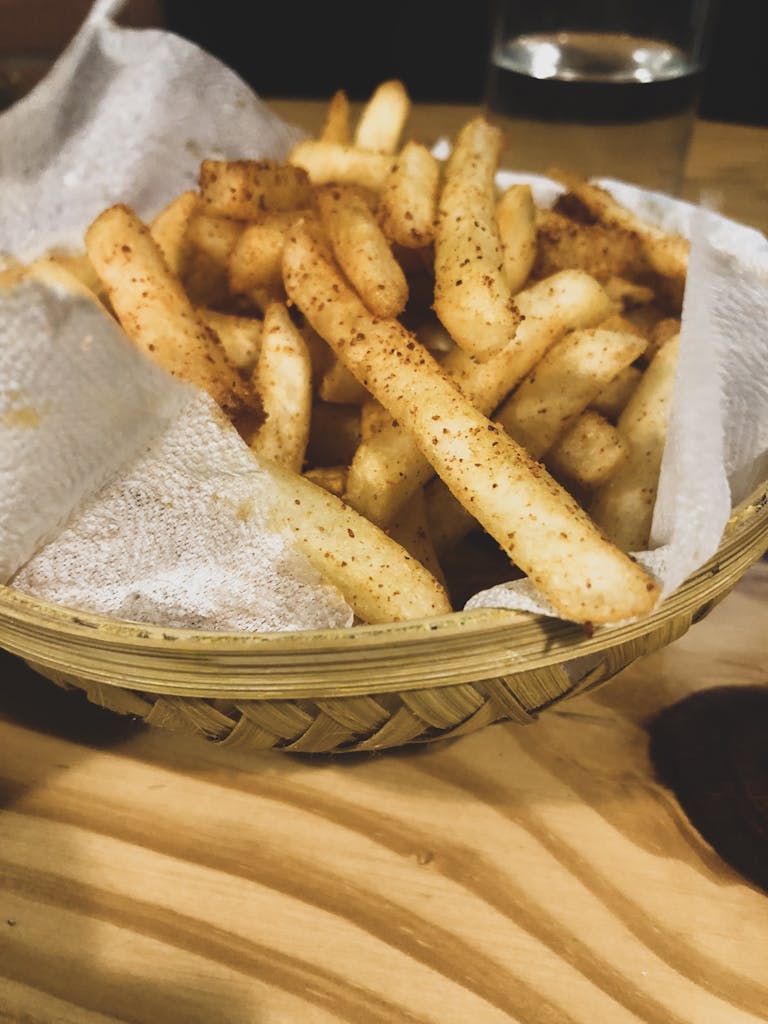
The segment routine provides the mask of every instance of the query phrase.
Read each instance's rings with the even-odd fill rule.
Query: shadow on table
[[[734,869],[768,893],[768,688],[756,686],[712,688],[695,694],[661,711],[650,723],[650,756],[659,782],[673,791],[693,826]]]

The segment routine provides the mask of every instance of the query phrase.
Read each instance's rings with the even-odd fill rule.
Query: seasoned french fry
[[[549,469],[560,479],[565,479],[588,491],[596,489],[605,483],[628,457],[629,449],[618,430],[602,416],[593,410],[585,410],[558,440],[547,454],[545,461]]]
[[[628,366],[619,372],[613,380],[608,383],[590,403],[590,408],[611,420],[615,421],[621,413],[638,384],[642,376],[642,370],[634,366]]]
[[[250,373],[256,365],[260,351],[263,322],[258,318],[233,315],[203,307],[197,309],[197,314],[203,322],[215,332],[219,339],[229,362],[239,370]]]
[[[237,238],[228,258],[228,288],[232,295],[249,294],[253,289],[282,287],[281,260],[287,232],[299,217],[310,215],[305,209],[267,214],[247,226]]]
[[[605,189],[558,168],[548,172],[549,176],[560,182],[585,205],[590,212],[604,225],[620,228],[638,237],[647,262],[657,273],[680,283],[684,282],[688,264],[689,242],[681,236],[667,232],[643,220],[618,202]]]
[[[471,402],[484,414],[489,415],[502,401],[509,392],[532,368],[559,335],[568,329],[584,328],[596,325],[610,313],[611,305],[602,288],[594,278],[580,271],[564,271],[518,294],[516,301],[524,317],[514,338],[504,350],[481,364],[456,347],[442,359],[441,365]],[[399,507],[434,474],[433,468],[402,424],[386,424],[377,435],[362,442],[355,454],[350,470],[346,500],[378,524],[389,523]]]
[[[326,114],[326,118],[319,137],[324,141],[345,145],[350,143],[351,136],[350,131],[350,107],[348,97],[344,90],[337,90],[331,99]]]
[[[379,222],[384,233],[390,240],[407,249],[420,249],[433,242],[440,174],[439,164],[431,152],[423,145],[410,140],[399,152],[391,172],[384,181],[379,202]]]
[[[620,417],[617,426],[629,449],[629,456],[603,487],[596,492],[590,507],[590,514],[611,540],[625,551],[644,551],[648,543],[676,371],[679,339],[677,335],[665,343],[650,363]]]
[[[185,256],[183,273],[180,279],[193,304],[198,306],[217,307],[228,300],[228,264],[230,255],[243,229],[243,224],[227,218],[205,214],[196,214],[189,221],[185,239]]]
[[[231,255],[243,232],[243,225],[226,217],[200,214],[190,218],[187,230],[187,239],[190,245],[203,253],[223,272],[227,270]]]
[[[628,447],[615,427],[597,413],[587,410],[576,418],[573,424],[548,452],[545,462],[558,479],[568,481],[587,491],[594,490],[608,480],[627,457]],[[434,477],[424,488],[428,520],[435,550],[439,556],[453,549],[471,531],[478,528],[478,523],[457,500],[439,477]]]
[[[642,265],[642,249],[638,238],[635,234],[619,225],[607,225],[600,223],[585,223],[572,219],[555,209],[539,209],[536,214],[537,233],[536,244],[537,248],[535,265],[533,269],[534,277],[548,276],[564,268],[579,268],[603,281],[633,275]]]
[[[290,165],[302,170],[306,173],[313,184],[319,185],[331,183],[359,185],[380,192],[394,165],[394,157],[390,154],[373,152],[356,147],[315,139],[306,139],[296,144],[289,157]],[[307,205],[295,202],[294,206]]]
[[[201,206],[205,213],[246,221],[258,219],[267,211],[282,211],[305,207],[311,202],[311,189],[308,174],[300,167],[271,160],[233,161],[204,160],[201,165],[199,179]]]
[[[372,521],[382,526],[388,525],[405,502],[426,482],[434,475],[434,469],[408,430],[390,418],[390,422],[381,425],[379,430],[363,439],[354,453],[348,478],[345,500]]]
[[[254,377],[254,382],[261,397],[266,418],[251,441],[251,448],[261,455],[299,473],[304,463],[310,428],[311,408],[311,364],[306,344],[282,303],[275,303],[268,308],[265,316],[260,351]]]
[[[176,197],[154,217],[150,224],[150,233],[159,247],[170,270],[175,276],[181,279],[187,270],[191,253],[191,245],[187,236],[187,229],[190,221],[199,208],[199,194],[194,190],[187,190]]]
[[[290,531],[298,547],[322,576],[337,586],[359,619],[369,624],[422,618],[445,614],[452,610],[444,589],[431,573],[381,530],[339,499],[304,477],[272,462],[270,469],[282,526]]]
[[[507,188],[498,201],[496,207],[496,217],[502,249],[504,274],[510,291],[513,295],[523,287],[529,278],[536,257],[537,239],[536,214],[531,187],[523,184],[513,184]]]
[[[408,297],[408,284],[402,269],[393,255],[389,243],[367,205],[354,191],[334,186],[318,189],[317,202],[321,220],[337,261],[369,310],[380,317],[397,316],[405,307]]]
[[[474,361],[458,348],[447,354],[442,364],[463,390],[484,413],[492,412],[525,375],[529,373],[555,341],[566,331],[587,329],[599,325],[611,313],[611,303],[601,286],[592,276],[577,270],[565,270],[537,283],[517,294],[515,302],[523,319],[510,342],[501,352],[482,363]]]
[[[484,360],[507,345],[513,336],[519,320],[503,270],[501,243],[495,214],[496,202],[495,174],[502,146],[502,134],[497,127],[480,117],[470,120],[459,132],[446,167],[443,186],[439,199],[435,241],[435,273],[434,310],[458,346],[479,360]]]
[[[360,149],[389,154],[394,153],[398,147],[401,136],[410,111],[410,98],[402,82],[398,80],[389,80],[379,84],[363,108],[354,133],[354,145]]]
[[[603,538],[585,512],[525,451],[474,408],[432,358],[397,320],[372,317],[304,225],[300,223],[286,245],[283,268],[287,291],[293,301],[380,403],[413,434],[422,450],[451,491],[565,617],[582,622],[609,622],[643,614],[651,610],[658,594],[657,584],[634,562]]]
[[[113,308],[125,331],[138,347],[174,375],[206,390],[230,417],[235,418],[245,409],[257,409],[261,407],[254,393],[227,360],[218,340],[196,313],[179,282],[169,271],[158,247],[145,224],[126,205],[117,205],[106,210],[95,219],[86,232],[86,248],[92,264],[104,286]]]
[[[492,418],[536,458],[541,458],[567,429],[575,419],[617,374],[632,363],[645,350],[646,340],[636,335],[597,328],[571,332],[550,348]]]

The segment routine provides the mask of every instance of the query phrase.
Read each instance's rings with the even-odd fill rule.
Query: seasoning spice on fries
[[[642,569],[602,537],[585,512],[568,496],[529,454],[483,416],[397,320],[374,318],[331,262],[326,248],[300,223],[285,248],[284,272],[288,294],[360,381],[388,411],[412,433],[423,453],[456,497],[565,616],[579,621],[602,622],[629,618],[651,610],[658,589]]]
[[[482,118],[474,118],[460,130],[445,169],[436,225],[434,266],[435,280],[434,310],[458,346],[481,361],[501,350],[513,337],[520,318],[503,270],[502,246],[496,216],[496,196],[495,176],[502,147],[501,131]]]
[[[98,216],[89,228],[85,239],[88,256],[126,333],[138,346],[172,373],[206,390],[233,419],[246,409],[259,409],[259,398],[228,360],[217,337],[198,316],[178,279],[170,272],[149,230],[129,208],[115,205]]]
[[[302,335],[292,321],[284,304],[275,302],[268,309],[265,316],[259,355],[253,378],[254,387],[261,396],[266,418],[251,442],[251,448],[259,454],[299,473],[304,465],[309,434],[312,401],[310,356]]]
[[[354,124],[345,92],[332,96],[320,137],[301,141],[285,160],[203,160],[197,190],[182,192],[146,226],[130,208],[119,205],[102,212],[85,232],[85,252],[46,263],[107,303],[133,342],[172,373],[210,392],[273,476],[283,524],[315,567],[339,587],[361,622],[382,622],[447,613],[452,585],[441,563],[470,533],[484,532],[516,575],[525,574],[563,617],[594,625],[645,615],[657,601],[658,585],[628,554],[647,546],[676,364],[680,303],[687,267],[687,242],[642,221],[601,189],[564,171],[552,172],[566,190],[552,210],[538,208],[527,184],[499,191],[496,181],[502,134],[479,116],[460,129],[445,164],[405,132],[411,103],[402,83],[392,80],[377,87]]]

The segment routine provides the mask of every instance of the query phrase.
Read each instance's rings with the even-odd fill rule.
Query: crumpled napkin
[[[336,588],[329,586],[279,531],[268,467],[259,463],[208,396],[175,380],[137,352],[112,319],[92,302],[54,286],[33,281],[0,292],[0,580],[54,602],[124,618],[190,628],[264,630],[343,627],[353,623],[352,611]],[[59,245],[81,248],[84,229],[105,206],[124,200],[148,218],[181,190],[195,185],[202,155],[234,158],[285,154],[300,133],[277,119],[229,69],[186,41],[161,31],[120,29],[110,20],[120,3],[96,2],[81,31],[39,87],[0,119],[0,250],[25,261]]]
[[[279,532],[266,466],[258,463],[207,396],[172,379],[135,352],[117,327],[92,304],[38,282],[0,293],[0,579],[49,600],[135,620],[212,629],[291,629],[349,625],[353,616],[340,594],[325,583]],[[0,250],[25,261],[55,246],[81,246],[84,229],[104,207],[125,201],[147,219],[185,188],[194,187],[201,158],[283,157],[300,133],[279,121],[234,73],[190,43],[162,31],[119,29],[112,21],[120,0],[97,0],[80,33],[37,89],[0,118]],[[682,203],[615,182],[604,182],[628,207],[692,238],[691,268],[683,318],[679,374],[655,517],[651,552],[638,554],[669,592],[716,550],[732,504],[767,474],[768,424],[765,377],[768,300],[768,245],[763,235]],[[494,588],[472,598],[467,607],[498,606],[553,612],[525,581]],[[543,179],[532,179],[539,200],[553,198],[558,186]],[[500,184],[530,176],[500,175]]]

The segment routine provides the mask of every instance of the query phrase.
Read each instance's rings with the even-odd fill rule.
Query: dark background
[[[352,99],[363,100],[384,79],[400,77],[415,101],[478,103],[482,100],[493,0],[467,0],[452,3],[441,0],[396,0],[376,4],[335,0],[317,3],[271,0],[267,3],[229,0],[127,0],[120,20],[127,24],[163,26],[195,42],[228,64],[264,98],[314,97],[327,100],[337,88],[344,88]],[[706,119],[768,126],[768,0],[713,0],[717,5],[709,66],[704,77],[699,112]],[[23,93],[41,76],[76,31],[93,0],[0,0],[0,108]],[[608,6],[619,0],[603,0]],[[679,0],[667,0],[672,8]]]
[[[493,0],[473,0],[457,3],[391,0],[385,4],[351,2],[247,4],[225,0],[213,4],[165,0],[164,7],[168,27],[203,46],[230,65],[264,97],[329,97],[338,88],[344,88],[352,99],[365,99],[380,81],[393,77],[402,79],[414,101],[479,103],[482,98]],[[705,74],[699,112],[704,118],[756,125],[768,125],[768,45],[765,40],[768,0],[720,0],[715,19],[709,68]]]

